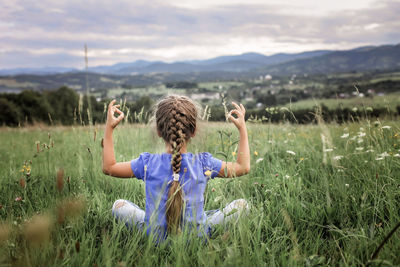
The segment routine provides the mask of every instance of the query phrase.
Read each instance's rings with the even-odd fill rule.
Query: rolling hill
[[[248,53],[237,55],[222,56],[205,60],[200,60],[184,61],[168,63],[160,61],[153,61],[139,60],[132,62],[119,63],[108,66],[98,66],[89,68],[89,72],[96,73],[106,74],[125,75],[155,73],[160,73],[164,72],[173,73],[208,72],[214,71],[235,72],[250,71],[250,70],[274,64],[282,63],[301,58],[308,58],[323,55],[332,52],[327,50],[314,51],[291,54],[280,53],[269,56],[257,53]],[[28,74],[43,75],[56,74],[70,72],[83,72],[81,70],[70,68],[50,67],[44,68],[20,68],[0,70],[0,75],[11,75]]]
[[[275,75],[310,74],[328,74],[359,71],[367,71],[400,69],[400,44],[395,45],[371,46],[344,51],[328,51],[324,50],[292,54],[277,54],[270,56],[254,53],[231,56],[224,56],[211,59],[168,63],[157,61],[147,61],[141,60],[129,63],[120,63],[109,66],[102,66],[90,68],[87,75],[90,87],[100,89],[136,86],[144,86],[153,84],[177,81],[193,81],[197,82],[206,81],[245,79],[253,79],[262,75],[270,74]],[[0,72],[0,92],[15,92],[27,89],[40,90],[56,89],[61,86],[66,85],[77,90],[84,90],[86,82],[86,73],[75,69],[53,68],[62,73],[52,73],[50,68],[37,69],[30,74],[16,74],[18,70]],[[29,72],[29,69],[24,69],[23,72]]]
[[[383,70],[400,68],[400,44],[395,45],[387,45],[375,47],[363,47],[346,51],[336,51],[319,56],[296,60],[271,66],[260,68],[257,70],[267,72],[273,74],[299,74],[306,73],[313,74],[322,73],[322,74],[354,71],[377,70]]]

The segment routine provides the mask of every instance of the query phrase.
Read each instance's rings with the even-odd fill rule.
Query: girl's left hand
[[[121,106],[119,105],[115,105],[113,104],[117,101],[116,100],[112,100],[108,106],[107,118],[106,127],[111,127],[112,129],[116,127],[123,119],[124,118],[124,114],[121,110],[117,109]],[[117,117],[113,114],[117,113],[120,115]]]
[[[232,105],[236,108],[232,110],[229,113],[228,119],[232,122],[234,123],[234,124],[238,129],[239,130],[245,129],[246,128],[245,119],[245,113],[246,111],[243,105],[241,103],[240,106],[234,102],[232,102]],[[232,114],[234,114],[238,117],[236,119]]]

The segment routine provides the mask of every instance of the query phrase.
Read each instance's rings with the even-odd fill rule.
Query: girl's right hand
[[[123,119],[124,118],[124,114],[121,110],[117,109],[121,106],[119,105],[115,105],[113,104],[117,101],[116,100],[112,100],[109,104],[108,106],[107,119],[106,123],[106,127],[111,127],[112,129],[116,127]],[[117,117],[113,114],[117,113],[120,115]]]
[[[240,130],[246,127],[245,124],[245,112],[246,112],[244,107],[241,103],[240,106],[234,102],[232,102],[232,105],[236,108],[232,110],[229,113],[228,119],[235,124],[236,127]],[[232,114],[234,114],[238,117],[236,119]]]

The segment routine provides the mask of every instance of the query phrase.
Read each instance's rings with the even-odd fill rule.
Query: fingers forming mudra
[[[116,101],[117,100],[112,100],[109,105],[108,108],[107,120],[107,124],[113,128],[115,128],[124,118],[124,113],[119,109],[120,105],[114,105]],[[119,116],[115,116],[115,113],[119,114],[117,115]]]
[[[232,102],[232,105],[236,108],[232,110],[229,113],[228,119],[235,124],[236,127],[240,129],[242,127],[245,125],[245,109],[243,105],[241,103],[240,106],[234,102]],[[236,116],[235,118],[233,115],[234,113]]]

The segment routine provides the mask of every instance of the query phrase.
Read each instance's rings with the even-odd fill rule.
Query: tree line
[[[94,96],[81,95],[72,89],[64,86],[57,90],[39,92],[27,90],[17,94],[6,93],[0,94],[0,125],[13,126],[23,126],[38,123],[43,123],[51,125],[84,125],[104,123],[106,118],[106,109],[108,100],[97,101]],[[322,106],[303,109],[291,110],[284,108],[273,108],[261,109],[249,108],[246,114],[247,120],[255,122],[270,122],[274,123],[285,122],[298,123],[303,124],[316,122],[316,113],[325,121],[330,122],[335,121],[340,123],[368,118],[376,118],[384,116],[391,118],[397,118],[400,114],[400,106],[397,107],[395,112],[386,108],[372,108],[358,109],[340,108],[330,109],[322,104]],[[154,103],[150,97],[145,96],[134,102],[121,102],[122,109],[125,113],[127,122],[137,122],[146,123],[150,118],[151,110]],[[225,111],[221,104],[216,106],[212,106],[207,110],[211,113],[207,117],[211,121],[225,121]]]
[[[18,94],[6,93],[0,94],[0,125],[13,126],[21,126],[38,123],[43,123],[51,125],[70,125],[79,124],[83,125],[104,123],[106,118],[106,109],[108,100],[97,101],[94,96],[81,95],[72,89],[64,86],[54,91],[46,91],[40,92],[28,90],[22,92]],[[152,103],[151,99],[147,97],[143,97],[133,103],[124,103],[123,109],[130,112],[134,119],[136,114],[145,113],[143,112],[150,110]]]

